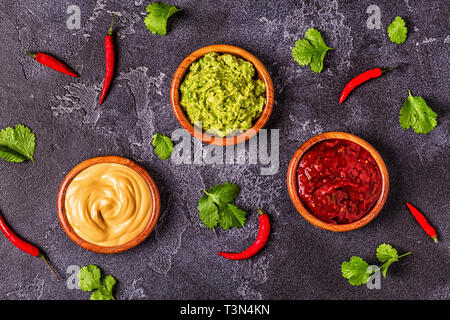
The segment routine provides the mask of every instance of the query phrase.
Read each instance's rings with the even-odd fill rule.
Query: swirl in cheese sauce
[[[104,163],[94,165],[80,172],[70,183],[65,193],[65,210],[68,221],[75,232],[84,240],[96,245],[109,247],[123,244],[137,237],[146,227],[150,219],[153,205],[151,191],[145,180],[134,170],[124,165],[112,163]]]

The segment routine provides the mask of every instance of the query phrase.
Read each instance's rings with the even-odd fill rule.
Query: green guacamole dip
[[[190,69],[180,87],[181,95],[180,103],[186,112],[192,124],[197,126],[208,132],[222,137],[244,131],[252,127],[252,121],[259,117],[266,103],[265,94],[266,89],[264,83],[259,79],[255,79],[255,68],[251,62],[234,56],[230,54],[220,54],[212,52],[207,54],[192,64]]]

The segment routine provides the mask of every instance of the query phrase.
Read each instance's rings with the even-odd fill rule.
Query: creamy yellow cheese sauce
[[[124,165],[112,163],[103,163],[94,165],[80,172],[72,181],[67,188],[65,198],[65,210],[68,221],[75,232],[84,240],[100,246],[116,246],[127,242],[133,239],[142,232],[150,220],[153,204],[151,191],[145,180],[134,170]]]

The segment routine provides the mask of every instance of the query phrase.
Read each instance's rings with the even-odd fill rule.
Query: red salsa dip
[[[298,192],[303,202],[312,214],[325,222],[337,224],[347,224],[358,220],[368,213],[380,196],[382,185],[381,174],[377,164],[371,154],[358,144],[348,140],[340,139],[328,139],[312,146],[304,155],[300,161],[297,171]]]

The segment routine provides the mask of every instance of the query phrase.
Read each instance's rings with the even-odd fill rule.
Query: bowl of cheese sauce
[[[115,156],[107,156],[89,159],[81,163],[71,170],[62,183],[58,194],[57,207],[59,220],[65,232],[75,243],[88,250],[101,253],[115,253],[127,250],[141,243],[151,232],[154,228],[158,219],[160,207],[159,192],[152,178],[141,166],[126,158]]]

